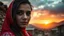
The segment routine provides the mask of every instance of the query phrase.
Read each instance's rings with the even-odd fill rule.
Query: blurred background
[[[26,29],[27,31],[32,33],[33,35],[34,36],[64,36],[64,0],[28,0],[31,2],[33,9],[31,16],[31,20],[30,20],[29,24]],[[4,3],[5,6],[6,4],[8,9],[10,3],[11,3],[12,0],[0,0],[0,1]],[[0,25],[2,25],[3,22],[5,17],[5,12],[3,16],[1,14],[0,18],[2,18],[0,22]],[[3,13],[2,12],[2,14],[3,14]],[[0,26],[0,27],[1,27],[2,26]]]

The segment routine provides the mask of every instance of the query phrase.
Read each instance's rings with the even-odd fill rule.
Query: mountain
[[[64,21],[59,22],[57,23],[58,22],[53,22],[49,24],[45,25],[46,24],[39,24],[35,23],[31,25],[34,25],[32,26],[38,29],[45,30],[49,30],[55,28],[59,26],[64,25]]]

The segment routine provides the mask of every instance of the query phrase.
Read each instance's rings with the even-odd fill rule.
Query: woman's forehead
[[[26,10],[31,11],[31,8],[29,4],[20,4],[18,11],[19,10],[23,10],[28,11]]]

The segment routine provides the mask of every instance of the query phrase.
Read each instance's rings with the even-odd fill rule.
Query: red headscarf
[[[0,36],[5,36],[10,35],[11,36],[15,36],[14,32],[11,31],[13,30],[11,30],[9,25],[14,23],[13,22],[13,21],[11,13],[12,6],[13,2],[12,1],[6,13],[6,16],[4,22],[2,26],[2,30]],[[29,36],[27,35],[31,36],[33,35],[28,34],[25,29],[25,28],[21,30],[24,36]]]

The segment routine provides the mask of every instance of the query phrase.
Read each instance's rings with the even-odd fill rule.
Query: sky
[[[64,22],[64,2],[63,4],[62,0],[53,0],[55,1],[51,0],[46,1],[44,0],[39,0],[41,1],[38,0],[39,1],[34,4],[33,2],[34,8],[33,6],[34,11],[32,13],[32,17],[30,18],[32,18],[30,22],[32,24],[37,27],[38,25],[38,29],[39,28],[43,29],[41,28],[45,29],[49,29],[62,25],[62,23],[59,23],[63,21]],[[34,2],[35,2],[35,1],[34,0]],[[36,6],[36,4],[37,4],[37,5]],[[42,25],[42,26],[41,27],[41,25]],[[36,0],[36,1],[37,1],[37,0]],[[64,23],[63,23],[63,24],[64,24]]]
[[[31,3],[33,7],[33,11],[31,12],[32,14],[31,15],[31,19],[29,23],[32,24],[49,24],[55,22],[55,23],[59,23],[63,21],[64,21],[64,2],[63,4],[62,0],[29,0]],[[12,0],[0,0],[1,1],[9,6],[9,5],[11,1]]]

